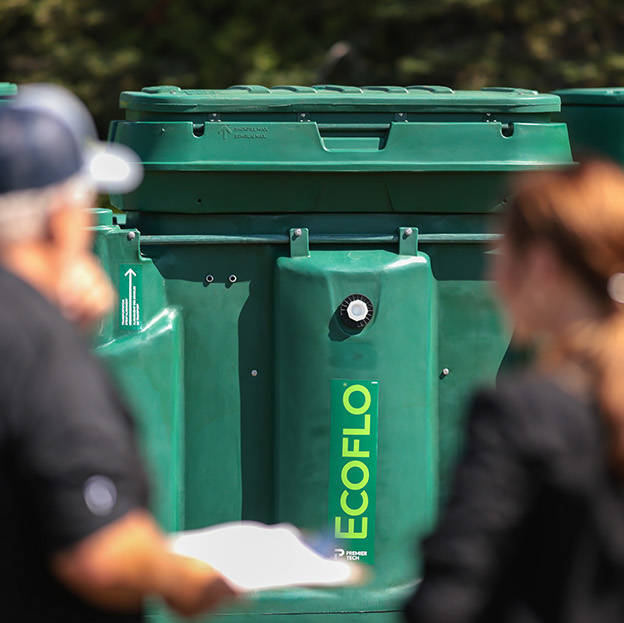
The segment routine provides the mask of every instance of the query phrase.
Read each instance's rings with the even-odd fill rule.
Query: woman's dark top
[[[616,477],[609,465],[606,427],[593,401],[576,398],[547,377],[534,376],[500,382],[498,390],[478,393],[470,410],[467,445],[457,468],[453,490],[435,533],[423,542],[424,579],[404,610],[410,623],[466,623],[471,622],[516,623],[553,622],[624,623],[624,481]]]

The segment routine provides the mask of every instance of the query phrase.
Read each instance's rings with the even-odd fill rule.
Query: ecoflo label
[[[329,507],[329,523],[335,542],[335,557],[372,564],[374,560],[377,456],[378,446],[378,403],[379,381],[338,379],[331,381],[331,417]]]

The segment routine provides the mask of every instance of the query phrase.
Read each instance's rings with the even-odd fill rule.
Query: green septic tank
[[[313,87],[236,86],[225,90],[184,90],[166,85],[120,95],[126,119],[111,123],[110,140],[132,146],[145,164],[145,181],[135,193],[110,198],[127,219],[123,228],[107,223],[98,226],[97,251],[119,289],[119,308],[99,331],[99,353],[107,359],[137,411],[144,444],[158,484],[155,503],[158,516],[168,529],[188,529],[239,519],[290,523],[335,539],[334,553],[371,564],[375,578],[367,587],[327,591],[301,589],[267,593],[229,608],[226,621],[283,620],[282,614],[299,614],[298,621],[319,621],[332,612],[344,620],[390,621],[417,578],[416,540],[430,529],[459,443],[465,399],[476,384],[493,379],[509,342],[482,271],[491,240],[489,216],[503,206],[505,182],[510,173],[571,164],[566,125],[550,120],[560,107],[559,97],[514,89],[456,92],[444,86],[355,87],[325,85]]]
[[[17,87],[14,83],[4,82],[0,82],[0,106],[8,99],[16,95],[17,91]]]
[[[593,155],[607,156],[624,166],[624,88],[618,87],[604,88],[566,89],[554,91],[561,99],[562,107],[559,119],[568,125],[571,147],[575,158]]]

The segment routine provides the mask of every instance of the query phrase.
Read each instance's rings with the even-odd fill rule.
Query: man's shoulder
[[[27,365],[45,358],[54,349],[75,349],[80,340],[72,327],[63,317],[58,309],[41,294],[19,278],[5,269],[0,268],[0,298],[4,301],[0,308],[0,351],[7,366],[23,364]]]

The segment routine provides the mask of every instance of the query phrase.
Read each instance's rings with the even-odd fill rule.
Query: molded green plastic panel
[[[562,107],[570,105],[586,105],[609,106],[620,106],[624,105],[624,87],[603,87],[599,88],[580,88],[562,89],[552,92],[561,98]]]
[[[312,251],[309,257],[282,257],[277,260],[275,313],[276,341],[277,492],[277,520],[289,522],[310,530],[333,531],[333,524],[328,526],[328,484],[334,481],[330,472],[331,388],[332,379],[362,379],[379,382],[378,425],[379,440],[376,491],[375,548],[375,586],[389,589],[412,581],[414,564],[413,552],[403,547],[431,528],[437,494],[436,410],[438,377],[436,343],[437,323],[435,282],[426,255],[410,256],[382,250]],[[371,322],[358,334],[346,328],[339,319],[338,307],[346,296],[360,293],[371,299],[375,311]],[[361,609],[374,609],[363,594]]]
[[[567,123],[573,155],[576,159],[593,154],[609,157],[624,165],[624,88],[605,88],[603,89],[577,89],[556,91],[562,97],[562,108],[561,113],[557,115],[558,119]]]
[[[316,122],[267,122],[263,124],[225,123],[205,123],[201,135],[194,135],[195,125],[188,121],[172,121],[168,123],[119,121],[111,125],[111,140],[132,146],[140,156],[147,171],[223,171],[376,171],[489,170],[519,168],[540,164],[561,165],[569,160],[566,129],[563,124],[517,123],[509,127],[499,122],[393,122],[385,129],[369,130],[363,125],[356,128],[332,128],[332,132],[326,132]],[[327,145],[328,135],[343,142]]]
[[[315,112],[324,111],[353,113],[358,111],[398,109],[404,112],[452,112],[463,111],[486,112],[553,112],[559,110],[560,102],[556,96],[522,89],[487,89],[480,91],[454,91],[446,87],[419,85],[408,87],[353,87],[338,85],[318,85],[314,87],[285,86],[269,88],[257,85],[239,85],[222,90],[185,90],[175,86],[146,87],[140,92],[123,92],[120,97],[120,108],[141,112],[178,113],[190,111],[194,113],[223,111],[268,112]]]
[[[118,209],[148,211],[213,212],[348,211],[415,210],[414,202],[436,202],[443,209],[452,209],[447,197],[454,192],[466,198],[466,189],[459,186],[453,176],[469,171],[472,177],[491,178],[492,173],[527,170],[548,166],[563,166],[571,161],[566,125],[562,124],[514,124],[512,136],[504,136],[502,123],[391,123],[382,149],[371,149],[363,140],[380,141],[374,138],[342,136],[342,148],[327,149],[316,123],[266,123],[260,126],[264,134],[244,133],[239,140],[234,124],[207,124],[203,136],[194,136],[192,122],[149,123],[119,122],[111,124],[111,139],[131,146],[141,155],[146,171],[144,183],[130,195],[111,198]],[[461,176],[472,187],[480,181]],[[487,198],[480,194],[471,196],[481,202]],[[415,198],[413,190],[415,185],[422,189]],[[231,134],[223,134],[225,128],[231,128]],[[480,182],[489,188],[487,178]]]
[[[264,594],[227,610],[227,620],[248,620],[250,614],[397,611],[417,576],[416,540],[430,527],[437,505],[434,498],[445,493],[449,471],[461,441],[464,400],[476,382],[493,380],[509,338],[501,326],[488,285],[481,280],[487,246],[483,244],[430,243],[421,245],[428,255],[399,255],[399,245],[346,245],[337,241],[333,248],[313,246],[309,257],[290,257],[288,245],[143,245],[163,278],[168,303],[184,311],[185,347],[185,528],[242,518],[272,522],[289,520],[313,531],[328,529],[329,425],[329,384],[332,378],[374,378],[380,381],[375,583],[367,588],[342,591],[299,590]],[[315,234],[383,234],[411,226],[422,237],[438,232],[483,232],[488,226],[483,214],[430,214],[293,215],[239,215],[128,214],[129,223],[151,236],[209,231],[224,235],[278,233],[301,227]],[[379,311],[376,319],[359,335],[350,335],[337,326],[333,314],[345,295],[356,292],[368,295]],[[439,372],[447,366],[451,373],[442,379]]]
[[[350,610],[352,600],[349,591],[336,589],[332,591],[324,591],[328,599],[332,599],[337,608],[335,612],[317,612],[305,614],[290,615],[294,609],[294,605],[308,594],[319,591],[292,590],[286,599],[285,593],[271,595],[274,603],[279,603],[280,609],[262,616],[262,621],[268,620],[282,621],[295,619],[301,623],[326,623],[330,621],[339,621],[343,623],[402,623],[403,617],[401,612],[376,610],[371,612]],[[259,615],[253,612],[239,613],[219,612],[209,618],[201,619],[206,622],[213,620],[231,623],[250,623],[258,620]],[[186,623],[188,619],[178,618],[161,610],[150,614],[147,618],[152,623]],[[393,602],[400,603],[406,599],[413,586],[403,587],[398,594],[393,595]],[[345,611],[339,611],[340,603],[344,607]],[[378,602],[381,608],[384,600]],[[275,602],[276,598],[282,601]]]
[[[17,93],[17,87],[15,84],[6,82],[0,82],[0,106],[5,101]]]
[[[121,264],[142,265],[143,279],[144,322],[141,332],[129,334],[122,330],[118,310],[104,321],[95,339],[96,351],[107,365],[133,410],[152,482],[152,508],[166,530],[179,530],[184,526],[183,505],[184,443],[184,397],[182,384],[184,376],[184,344],[182,340],[182,316],[179,309],[169,306],[165,300],[162,278],[150,260],[139,254],[138,238],[128,239],[128,233],[113,225],[110,211],[98,210],[96,216],[101,224],[94,227],[95,237],[95,251],[115,286],[122,287],[119,281]]]
[[[120,99],[127,120],[112,122],[108,139],[131,146],[141,156],[146,172],[144,183],[131,195],[111,197],[113,205],[122,210],[197,213],[236,212],[262,213],[323,211],[417,211],[413,201],[434,202],[448,210],[455,179],[433,175],[442,174],[510,172],[548,166],[565,166],[571,159],[566,125],[550,121],[561,105],[558,97],[520,89],[497,88],[465,92],[434,86],[394,87],[344,87],[333,85],[310,87],[278,87],[271,89],[252,84],[219,91],[185,91],[175,87],[149,87],[143,92],[123,92]],[[458,195],[468,196],[465,188]],[[412,190],[420,187],[416,198]]]
[[[129,216],[140,211],[143,219],[149,211],[163,215],[178,212],[186,215],[225,214],[237,215],[236,223],[245,214],[315,213],[349,213],[353,215],[368,213],[391,212],[415,213],[422,212],[456,213],[489,212],[498,208],[505,196],[507,175],[503,171],[493,172],[469,171],[417,173],[398,172],[358,174],[354,173],[262,172],[207,172],[197,173],[168,171],[146,176],[140,190],[125,196],[122,201],[113,197],[113,203],[126,209]],[[271,228],[260,233],[271,232]]]
[[[483,275],[491,237],[489,215],[504,208],[509,173],[572,164],[565,124],[550,122],[560,100],[528,91],[499,89],[461,94],[440,86],[392,87],[288,86],[271,89],[255,85],[220,91],[183,92],[174,87],[158,87],[121,96],[127,120],[112,123],[110,137],[136,148],[146,166],[145,183],[131,195],[111,198],[115,206],[124,209],[125,230],[111,224],[108,214],[100,214],[96,249],[114,280],[119,280],[121,265],[142,264],[142,326],[134,333],[122,332],[117,313],[104,324],[97,340],[138,411],[141,431],[160,491],[156,509],[165,525],[190,529],[237,519],[296,523],[322,544],[330,534],[331,383],[336,380],[378,382],[378,448],[376,465],[373,581],[368,586],[336,590],[293,589],[256,595],[201,620],[219,622],[279,621],[290,614],[307,623],[331,614],[343,621],[393,621],[419,575],[418,539],[432,526],[439,501],[448,493],[450,472],[462,442],[465,401],[477,383],[493,382],[510,340]],[[364,293],[376,306],[372,322],[358,334],[343,328],[335,312],[347,294]],[[151,616],[158,621],[177,620],[156,608]]]

